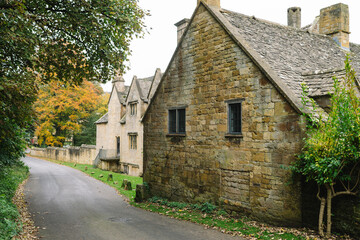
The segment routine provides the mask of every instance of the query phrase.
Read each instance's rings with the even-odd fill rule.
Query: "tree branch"
[[[320,190],[320,186],[318,183],[317,187],[318,186],[317,198],[321,201],[322,201],[322,198],[320,196],[321,188]]]
[[[340,191],[342,192],[338,192],[333,195],[333,197],[335,197],[341,195],[351,195],[356,196],[358,191],[354,192],[348,191]]]

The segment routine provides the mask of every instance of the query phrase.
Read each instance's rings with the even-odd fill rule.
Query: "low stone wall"
[[[82,164],[93,164],[93,162],[96,157],[96,147],[92,145],[82,145],[81,147],[77,147],[59,148],[55,147],[41,148],[32,148],[30,151],[30,155],[36,157],[42,157],[60,161],[77,163]]]

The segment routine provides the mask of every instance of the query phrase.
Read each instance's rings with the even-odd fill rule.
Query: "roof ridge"
[[[220,9],[220,12],[223,13],[230,13],[238,15],[251,19],[256,20],[263,23],[271,25],[275,27],[281,28],[283,29],[290,30],[303,33],[305,34],[306,33],[323,37],[330,38],[332,38],[324,34],[316,33],[312,32],[307,29],[302,29],[310,25],[312,24],[310,24],[306,26],[301,28],[297,28],[285,25],[275,22],[267,20],[260,18],[255,17],[254,15],[252,16],[251,16],[233,11],[225,9]]]

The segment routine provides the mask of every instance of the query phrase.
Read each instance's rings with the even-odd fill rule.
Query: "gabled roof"
[[[119,101],[121,104],[125,104],[126,97],[129,91],[130,87],[131,86],[125,86],[125,91],[122,92],[118,91],[117,92],[118,97]]]
[[[136,79],[136,83],[138,88],[138,90],[141,100],[146,101],[144,102],[148,101],[147,96],[149,91],[154,77],[153,76],[151,77],[139,79]]]
[[[130,87],[129,86],[125,86],[124,85],[125,89],[124,91],[118,91],[118,90],[115,85],[115,83],[112,87],[112,88],[108,102],[108,105],[112,96],[113,91],[116,91],[116,94],[118,98],[120,104],[125,104],[126,100],[126,97],[129,91]]]
[[[157,68],[155,72],[153,80],[150,88],[148,92],[147,99],[151,100],[153,97],[163,75],[163,72],[162,74],[160,68]]]
[[[159,83],[159,79],[161,79],[161,71],[158,67],[155,72],[154,76],[143,78],[138,78],[134,75],[130,88],[126,97],[125,102],[127,102],[130,96],[130,89],[134,87],[136,87],[139,93],[140,99],[145,102],[149,102],[149,101],[152,97],[153,93],[151,95],[152,89],[156,89]]]
[[[223,9],[210,6],[201,1],[194,13],[179,43],[164,75],[166,74],[174,59],[187,33],[200,6],[204,6],[208,11],[245,53],[249,56],[262,72],[273,84],[277,89],[299,113],[304,110],[301,101],[301,83],[312,81],[309,73],[322,73],[316,76],[316,81],[311,82],[310,91],[314,94],[327,94],[331,88],[329,85],[332,75],[324,73],[341,73],[344,68],[345,55],[349,53],[338,46],[333,39],[325,35],[311,33],[305,29],[298,29],[270,22]],[[350,45],[352,64],[360,75],[360,45],[351,43]],[[325,86],[325,90],[318,90]]]
[[[256,51],[259,56],[268,63],[280,79],[299,97],[301,93],[300,83],[304,81],[303,73],[308,72],[318,72],[322,71],[329,72],[336,72],[340,69],[344,69],[344,62],[347,52],[340,48],[333,39],[324,35],[309,33],[308,31],[271,23],[251,17],[225,10],[220,10],[221,14],[226,18],[235,29],[234,30],[242,36],[252,49]],[[331,73],[328,78],[331,80]]]
[[[95,124],[101,124],[108,123],[108,113],[104,114],[106,115],[103,115],[100,119],[95,122]]]

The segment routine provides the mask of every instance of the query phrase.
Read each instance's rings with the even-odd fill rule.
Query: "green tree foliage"
[[[12,199],[14,196],[19,184],[28,177],[28,167],[24,166],[21,162],[18,162],[13,164],[11,167],[7,166],[3,166],[3,168],[0,172],[0,227],[0,239],[12,239],[12,237],[19,233],[21,229],[19,225],[18,218],[19,214],[16,207],[12,202]]]
[[[142,30],[144,26],[143,19],[147,13],[140,8],[137,0],[82,0],[78,1],[62,0],[2,0],[0,4],[0,150],[0,161],[14,161],[21,153],[22,141],[18,138],[29,124],[33,114],[31,106],[36,99],[37,84],[52,81],[61,81],[75,83],[80,83],[85,79],[106,82],[113,76],[115,71],[123,72],[126,68],[124,63],[130,54],[129,45],[131,40],[135,37],[143,36]],[[13,147],[7,151],[2,151],[9,148]],[[14,153],[17,149],[21,152]]]
[[[110,94],[106,93],[102,95],[101,100],[98,105],[96,110],[91,113],[90,114],[88,118],[86,118],[82,124],[81,129],[79,133],[75,133],[73,137],[73,142],[74,146],[80,146],[83,144],[92,145],[96,145],[96,126],[95,122],[102,116],[107,112],[107,104],[109,97],[109,95]]]
[[[340,80],[334,78],[334,91],[331,97],[330,113],[326,116],[322,115],[315,117],[318,113],[313,100],[307,97],[307,87],[303,85],[303,102],[304,106],[309,106],[309,102],[312,103],[312,110],[309,110],[310,114],[306,115],[310,121],[307,130],[307,135],[302,152],[299,156],[299,160],[293,166],[294,171],[305,176],[307,181],[316,181],[319,190],[317,195],[321,203],[319,218],[319,233],[323,236],[323,219],[325,207],[327,205],[327,235],[331,234],[331,201],[333,197],[345,194],[352,195],[356,195],[359,189],[358,185],[359,181],[360,141],[360,100],[358,97],[358,88],[355,82],[355,72],[351,67],[348,56],[345,61],[346,76]]]

